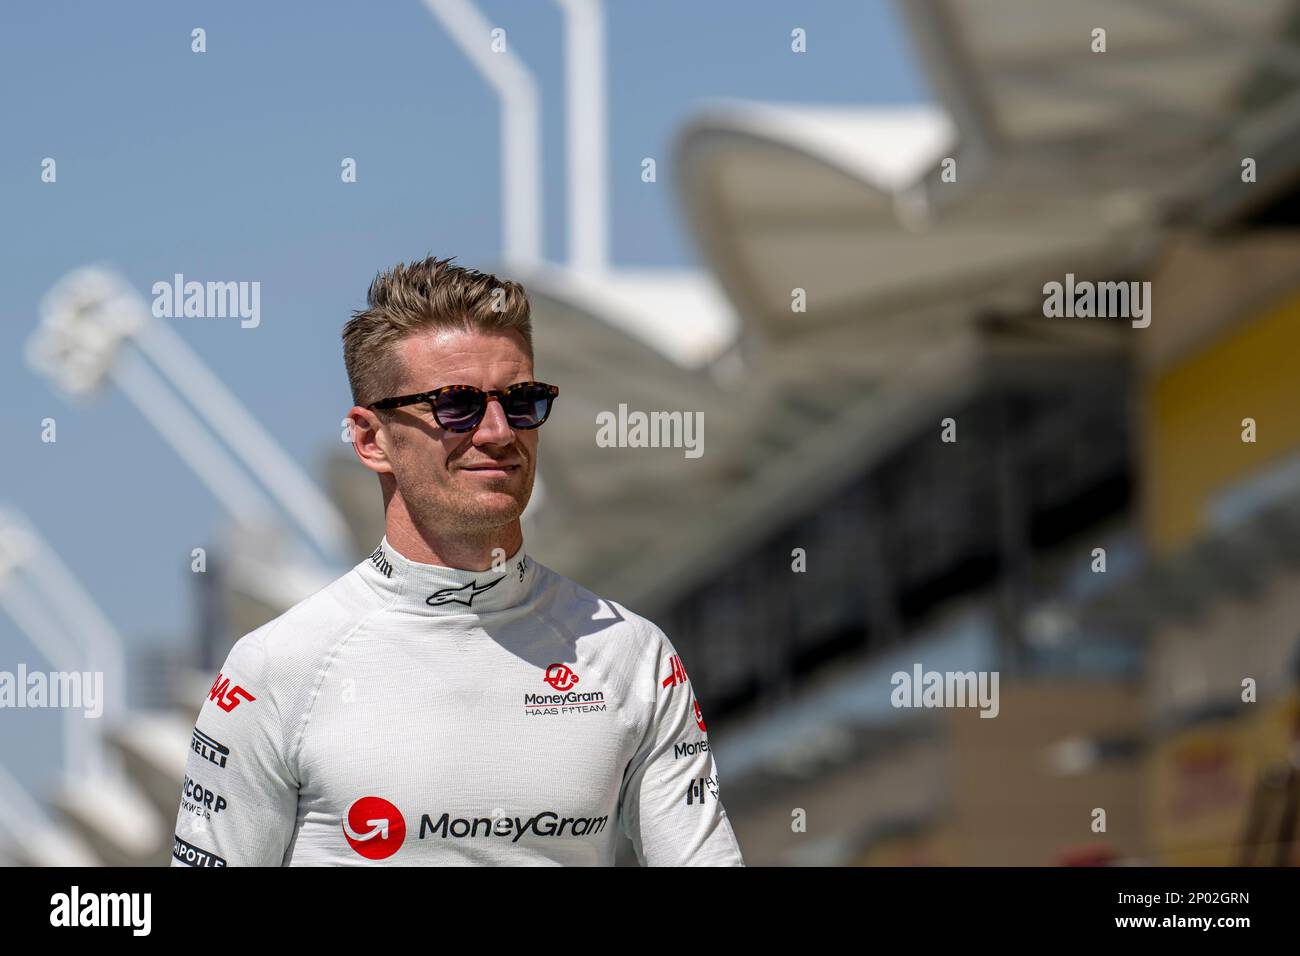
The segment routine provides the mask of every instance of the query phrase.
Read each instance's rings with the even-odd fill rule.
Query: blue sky
[[[0,10],[0,203],[4,218],[0,323],[0,437],[7,452],[0,476],[0,503],[16,504],[35,523],[131,642],[189,641],[194,613],[189,550],[209,543],[222,518],[218,505],[121,395],[110,390],[82,409],[69,405],[21,362],[43,293],[65,272],[93,261],[113,265],[146,296],[152,283],[182,271],[188,278],[261,281],[261,326],[246,330],[233,320],[171,320],[172,326],[309,472],[338,441],[338,424],[349,404],[337,334],[377,270],[432,252],[486,267],[500,254],[498,102],[419,0],[377,2],[7,3]],[[895,104],[929,100],[893,3],[819,0],[612,0],[607,4],[611,257],[619,265],[662,266],[693,263],[691,243],[677,219],[669,146],[674,132],[704,98],[723,95],[785,102]],[[543,97],[545,254],[553,262],[565,258],[563,36],[559,7],[549,0],[484,0],[478,6],[535,74]],[[0,613],[0,670],[42,665],[12,623]],[[5,724],[44,738],[57,725],[54,713],[9,712]],[[643,156],[659,157],[659,183],[639,181]],[[356,157],[359,182],[340,183],[340,159]],[[58,162],[58,183],[40,182],[40,163],[47,155]],[[29,756],[0,748],[0,761],[38,771]],[[807,30],[808,54],[790,54],[790,30]],[[58,420],[57,443],[40,442],[41,419]],[[190,30],[206,29],[208,53],[190,52]]]

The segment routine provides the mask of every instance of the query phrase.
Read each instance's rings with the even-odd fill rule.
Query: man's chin
[[[484,488],[466,495],[462,499],[463,513],[479,518],[495,518],[504,523],[513,520],[521,515],[527,503],[526,499],[521,501],[518,495],[510,491]]]

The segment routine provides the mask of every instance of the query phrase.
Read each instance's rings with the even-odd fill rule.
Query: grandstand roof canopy
[[[1071,0],[983,0],[976,4],[947,0],[908,0],[899,4],[936,98],[955,120],[964,154],[1003,171],[1002,182],[1018,191],[1076,192],[1094,196],[1140,193],[1164,208],[1186,203],[1201,209],[1209,193],[1229,189],[1237,203],[1257,202],[1295,172],[1300,160],[1295,138],[1300,107],[1300,17],[1296,0],[1145,0],[1093,0],[1085,5]],[[1247,155],[1259,161],[1259,182],[1242,189],[1240,164]],[[1094,30],[1105,30],[1105,52],[1094,52]]]
[[[1149,3],[1000,0],[910,0],[900,3],[938,107],[858,108],[719,102],[703,110],[683,130],[678,145],[681,204],[703,254],[742,313],[770,335],[799,336],[811,329],[962,297],[973,305],[1026,298],[1048,276],[1122,271],[1140,266],[1152,250],[1151,229],[1184,214],[1222,220],[1245,204],[1262,202],[1300,169],[1300,51],[1295,0],[1153,0]],[[1241,160],[1249,154],[1259,162],[1258,183],[1241,183]],[[808,314],[791,315],[793,288],[808,289]],[[1093,29],[1106,30],[1106,52],[1093,52]]]
[[[661,537],[674,500],[688,493],[703,498],[731,481],[731,457],[723,447],[742,436],[741,412],[730,386],[716,374],[723,366],[710,363],[732,346],[739,324],[726,298],[708,276],[681,270],[618,269],[600,273],[579,272],[558,265],[508,270],[527,289],[532,307],[536,374],[562,387],[560,397],[546,430],[539,467],[547,504],[529,513],[538,523],[554,523],[559,533],[546,535],[548,562],[594,582]],[[620,406],[627,412],[705,412],[707,424],[703,439],[709,455],[689,460],[682,451],[655,449],[614,450],[597,444],[598,415],[620,416]],[[600,533],[573,533],[574,527]]]
[[[648,272],[581,275],[547,266],[523,277],[535,301],[539,368],[563,377],[566,411],[549,430],[543,466],[548,492],[568,507],[569,520],[599,519],[611,543],[608,555],[591,549],[565,568],[612,592],[665,600],[781,513],[781,501],[800,500],[846,476],[932,401],[972,386],[960,372],[981,354],[972,325],[980,314],[1033,315],[1042,305],[1042,283],[1051,277],[1122,278],[1146,265],[1168,222],[1182,216],[1229,215],[1298,163],[1290,154],[1298,58],[1283,38],[1295,20],[1296,0],[1154,0],[1141,4],[1107,0],[1082,6],[1068,0],[911,0],[901,3],[937,106],[858,107],[714,101],[687,122],[678,138],[674,165],[680,208],[725,300],[700,276]],[[665,455],[609,454],[594,444],[594,413],[620,404],[647,409],[706,409],[709,455],[696,463]],[[737,328],[746,377],[729,382],[705,363],[727,347]],[[1257,185],[1240,183],[1240,159],[1247,144],[1268,160]],[[664,533],[673,535],[681,561],[634,555]],[[1106,29],[1106,53],[1092,51],[1096,27]],[[807,310],[791,307],[801,288]]]

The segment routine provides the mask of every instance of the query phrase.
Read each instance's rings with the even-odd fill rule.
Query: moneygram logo
[[[552,663],[547,669],[544,680],[554,689],[561,692],[567,691],[579,682],[578,675],[565,665],[560,663]]]
[[[342,830],[348,843],[359,855],[372,860],[384,859],[396,853],[403,843],[406,833],[405,820],[397,807],[385,799],[368,795],[353,802],[342,822]]]
[[[442,838],[493,838],[510,837],[510,843],[516,843],[530,833],[538,837],[593,836],[604,831],[609,816],[591,817],[563,817],[555,811],[543,811],[530,817],[510,816],[501,811],[495,811],[492,817],[466,818],[452,818],[445,811],[435,823],[430,813],[421,815],[419,839],[423,841],[429,833]]]

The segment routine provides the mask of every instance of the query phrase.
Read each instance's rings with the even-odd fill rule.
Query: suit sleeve
[[[286,757],[292,744],[284,730],[268,668],[265,647],[266,629],[249,634],[235,644],[203,703],[192,734],[176,824],[171,866],[280,866],[293,835],[297,813],[298,783]]]
[[[717,767],[709,745],[704,719],[680,658],[666,636],[655,627],[656,670],[646,678],[654,683],[652,715],[640,746],[628,765],[620,794],[620,820],[642,866],[744,866],[741,851],[722,803]]]

